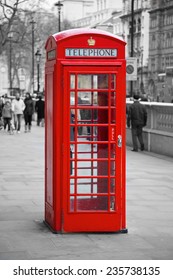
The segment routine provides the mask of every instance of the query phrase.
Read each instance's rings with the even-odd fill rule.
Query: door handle
[[[118,135],[117,145],[118,147],[122,147],[122,136],[120,135]]]

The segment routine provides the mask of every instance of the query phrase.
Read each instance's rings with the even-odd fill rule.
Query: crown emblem
[[[95,41],[91,36],[89,40],[88,38],[88,45],[90,46],[94,46],[95,45]]]

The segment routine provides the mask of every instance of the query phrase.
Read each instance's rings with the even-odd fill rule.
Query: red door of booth
[[[62,192],[63,208],[62,231],[66,232],[95,231],[117,231],[121,230],[123,226],[124,212],[122,200],[123,196],[122,183],[123,183],[122,172],[123,161],[122,152],[123,135],[122,128],[122,116],[121,112],[123,96],[121,94],[121,75],[123,74],[121,67],[101,65],[99,66],[67,66],[64,67],[64,103],[63,110],[64,114],[63,123],[63,137],[64,141],[63,146],[63,188]]]

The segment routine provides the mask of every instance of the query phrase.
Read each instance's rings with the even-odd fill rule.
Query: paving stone
[[[133,153],[127,147],[127,220],[128,234],[114,234],[104,233],[94,234],[90,233],[72,234],[54,234],[43,224],[44,216],[44,128],[39,128],[33,122],[32,132],[27,134],[23,132],[19,135],[9,136],[0,131],[1,144],[0,149],[1,158],[0,165],[0,259],[8,260],[31,259],[55,259],[59,260],[67,259],[71,260],[76,259],[106,259],[123,260],[127,259],[131,260],[135,259],[140,260],[159,259],[168,260],[173,259],[173,184],[172,167],[173,159],[145,152]]]
[[[29,256],[28,252],[24,251],[14,251],[16,252],[10,251],[12,252],[8,251],[10,252],[0,252],[0,260],[27,260],[31,259],[31,256]]]

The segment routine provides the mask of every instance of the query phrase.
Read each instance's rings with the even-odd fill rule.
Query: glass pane
[[[94,126],[94,127],[89,125],[89,121],[87,126],[81,126],[79,125],[77,129],[78,129],[77,140],[79,142],[86,142],[87,145],[88,143],[88,141],[92,141],[103,142],[108,141],[108,127],[106,126]],[[73,136],[76,130],[74,129],[72,130],[71,128],[72,132],[72,138]],[[112,142],[114,140],[113,138]],[[72,139],[71,141],[73,141]]]
[[[92,87],[92,75],[85,74],[83,75],[80,74],[77,76],[78,80],[77,85],[78,89],[91,89]]]
[[[75,158],[75,145],[72,145],[71,143],[70,148],[70,175],[73,176],[74,176],[74,172],[75,164],[74,160]]]
[[[88,91],[81,92],[83,91],[79,91],[78,94],[78,102],[79,106],[81,103],[83,107],[85,105],[104,106],[109,106],[109,100],[108,102],[109,97],[108,92],[100,92],[96,91],[92,92]],[[111,92],[111,106],[116,106],[116,94],[115,92]]]
[[[108,144],[101,144],[103,143],[94,144],[96,143],[90,144],[90,142],[86,142],[86,144],[78,144],[77,147],[77,158],[79,159],[86,158],[84,159],[89,159],[93,158],[95,159],[99,158],[100,159],[108,159]],[[111,153],[113,159],[115,156],[115,152],[113,148],[112,147]],[[74,158],[74,155],[73,156]]]
[[[98,161],[97,172],[98,175],[101,176],[108,176],[109,172],[108,171],[108,162],[104,161]],[[102,179],[104,182],[105,179],[106,178]],[[108,182],[107,181],[107,177],[106,180],[107,184]]]
[[[70,144],[70,149],[71,153],[70,158],[72,158],[73,159],[75,155],[75,151],[76,145],[72,144]]]
[[[97,144],[97,157],[100,158],[108,158],[108,144],[99,144],[101,143]]]
[[[78,158],[80,158],[84,156],[85,157],[87,156],[84,154],[88,154],[89,152],[89,158],[91,158],[91,151],[92,153],[92,157],[97,158],[97,144],[91,144],[88,142],[85,143],[87,144],[78,144],[77,146],[78,154]]]
[[[108,178],[100,178],[102,177],[98,178],[98,193],[108,193],[108,187],[109,183]],[[101,173],[101,172],[100,173],[100,176],[108,176],[108,172],[105,170],[106,171]],[[103,170],[98,170],[98,171],[102,171]],[[103,165],[102,166],[103,168]]]
[[[115,159],[116,157],[116,145],[115,144],[111,144],[111,156],[110,154],[111,159]]]
[[[111,193],[115,193],[115,178],[111,178],[110,181],[110,191]]]
[[[106,196],[93,196],[90,198],[82,197],[77,197],[77,210],[80,211],[88,210],[92,211],[98,210],[102,211],[104,210],[108,210],[108,197]]]
[[[83,178],[81,179],[77,179],[77,193],[80,194],[93,193],[97,193],[97,178]]]
[[[97,89],[98,87],[98,76],[97,75],[93,75],[93,89]]]
[[[99,126],[98,129],[98,141],[108,141],[108,127],[104,126]]]
[[[98,92],[98,106],[108,106],[108,92]]]
[[[75,127],[74,126],[70,126],[70,141],[74,141],[75,139]],[[74,124],[72,123],[74,123],[74,118],[72,113],[70,116],[70,123]]]
[[[99,74],[98,77],[98,89],[108,89],[108,74]]]
[[[92,93],[88,91],[84,91],[86,92],[78,92],[78,104],[86,105],[90,105],[91,103],[92,97]]]
[[[71,74],[70,77],[70,89],[74,89],[75,87],[75,75]]]
[[[98,105],[98,92],[96,91],[94,92],[93,93],[93,100],[92,105],[96,105],[94,106]]]
[[[115,90],[116,86],[116,75],[112,74],[82,74],[76,75],[74,74],[70,76],[70,88],[72,89],[70,92],[70,140],[72,145],[70,145],[70,175],[73,176],[70,180],[70,207],[71,211],[109,211],[115,211],[116,163],[116,153],[115,155],[116,148],[115,144],[108,143],[113,128],[116,132],[116,94]],[[107,197],[108,191],[112,192],[109,198]],[[74,84],[77,76],[77,85]],[[73,90],[77,87],[78,91]],[[104,194],[99,196],[98,194]],[[80,176],[81,178],[75,177]]]
[[[72,126],[70,126],[74,133],[75,133],[75,130],[77,130],[77,125],[75,128],[74,124],[80,124],[81,120],[80,110],[78,109],[75,110],[74,108],[71,108],[70,113],[70,125]],[[72,139],[71,140],[72,142]]]
[[[75,104],[75,93],[76,92],[72,91],[70,93],[70,106],[74,106]]]
[[[79,126],[78,129],[78,138],[81,138],[82,136],[82,142],[83,140],[92,141],[97,141],[97,128],[96,126],[92,127],[94,126],[84,125],[86,126]],[[88,124],[90,123],[89,121]],[[83,123],[82,121],[81,123]]]
[[[113,107],[113,109],[111,109],[111,123],[114,123],[115,125],[116,121],[116,111]]]
[[[82,161],[78,161],[77,164],[77,176],[97,176],[97,162]]]
[[[110,174],[111,176],[115,176],[115,161],[110,161]]]
[[[108,89],[108,79],[109,75],[107,74],[92,75],[88,74],[79,74],[78,77],[78,82],[77,84],[79,89],[97,89]],[[114,75],[110,78],[112,79],[111,81],[112,87],[114,90],[115,86],[115,75]]]
[[[115,74],[111,74],[111,89],[115,89],[116,87],[116,75]]]
[[[108,100],[109,96],[108,97],[108,92],[101,92],[93,91],[95,92],[83,91],[85,92],[79,91],[78,94],[78,105],[82,104],[81,105],[83,106],[86,105],[104,106],[108,106],[109,104]],[[115,93],[112,93],[111,102],[111,106],[115,106]],[[72,98],[74,98],[73,96]],[[73,103],[72,105],[74,105]]]
[[[73,154],[72,149],[70,149],[70,175],[73,175],[74,167],[73,160],[72,162]]]
[[[87,159],[87,157],[86,160],[82,160],[83,159],[85,159],[85,158],[87,155],[88,154],[84,154],[81,160],[79,160],[77,163],[77,168],[80,169],[85,169],[85,168],[89,170],[89,168],[93,167],[94,169],[98,169],[97,168],[100,163],[100,162],[104,162],[102,163],[105,164],[106,167],[108,163],[107,159],[106,161],[99,161],[101,160],[97,161],[98,160],[94,161],[96,160],[91,161]]]
[[[98,161],[93,160],[89,161],[91,160],[86,160],[82,161],[82,159],[78,161],[77,164],[77,168],[80,169],[85,169],[86,167],[88,173],[88,170],[92,168],[96,170],[97,170]],[[106,160],[105,162],[107,162]],[[88,176],[90,176],[89,174]]]
[[[73,212],[74,212],[74,197],[72,195],[70,198],[70,211]]]
[[[115,198],[116,197],[112,196],[110,198],[110,211],[115,211],[116,210],[115,205],[116,207],[115,202]]]
[[[111,106],[116,106],[116,93],[115,92],[111,92]]]
[[[79,105],[83,105],[81,106],[86,105],[86,106],[89,105],[97,105],[97,100],[98,96],[97,92],[92,92],[86,91],[84,92],[78,92],[77,95],[77,104]],[[73,106],[76,104],[75,101],[75,93],[76,92],[72,91],[70,93],[70,105]]]
[[[96,92],[84,91],[78,91],[78,105],[96,105],[94,106],[98,105],[98,92],[94,91]]]
[[[73,194],[74,194],[74,186],[75,182],[74,179],[70,179],[70,193]]]
[[[87,108],[87,105],[86,108],[87,109],[78,109],[80,110],[81,122],[82,120],[84,124],[85,122],[85,120],[87,124],[88,123],[91,123],[96,122],[97,118],[97,111],[99,111],[95,109],[91,109]],[[87,121],[91,121],[89,122],[87,122]]]
[[[100,173],[100,169],[104,167],[108,172],[108,161],[98,161],[100,162],[94,161],[78,161],[77,164],[77,176],[97,176],[98,174],[98,170]],[[111,167],[114,168],[114,166]]]

